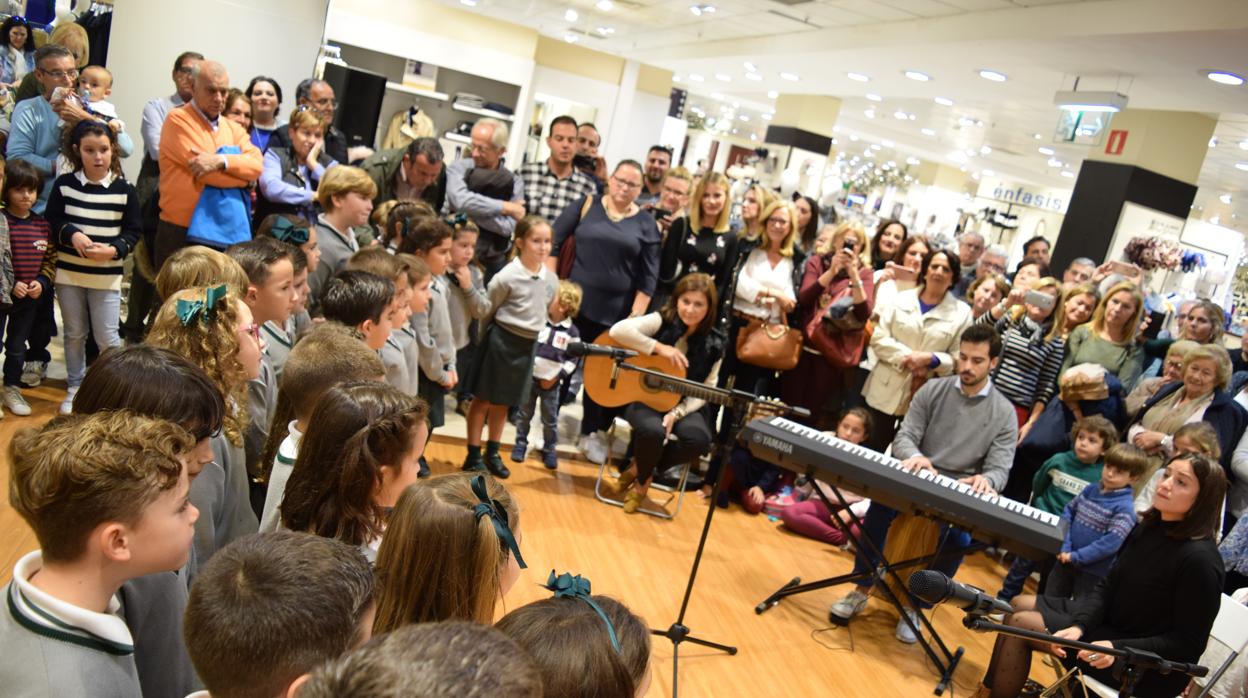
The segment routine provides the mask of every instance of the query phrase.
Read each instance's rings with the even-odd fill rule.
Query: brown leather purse
[[[768,369],[783,371],[791,370],[797,366],[802,348],[802,333],[799,329],[790,327],[784,322],[770,322],[755,318],[750,320],[748,325],[740,330],[737,338],[736,349],[737,358],[742,362]]]

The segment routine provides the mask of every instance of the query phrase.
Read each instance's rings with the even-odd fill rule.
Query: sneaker
[[[510,475],[510,471],[505,465],[501,457],[497,452],[487,453],[484,460],[486,468],[491,474],[500,479],[507,479]]]
[[[549,470],[556,470],[558,466],[556,450],[552,449],[547,449],[542,452],[544,467]]]
[[[21,392],[21,388],[17,386],[5,386],[3,389],[3,403],[6,408],[15,415],[20,416],[26,416],[30,415],[32,411]]]
[[[510,458],[513,462],[520,463],[526,459],[527,451],[527,443],[523,441],[518,440],[511,451]]]
[[[867,606],[868,598],[866,594],[858,589],[854,589],[844,597],[832,605],[830,609],[830,615],[842,621],[847,621],[851,619],[863,610]]]
[[[582,452],[588,461],[595,464],[602,464],[606,463],[608,456],[607,446],[602,432],[595,432],[584,437],[580,446]]]
[[[32,388],[40,385],[46,375],[47,367],[47,363],[38,361],[26,361],[23,365],[23,372],[20,379],[21,383],[26,387]]]
[[[896,628],[895,635],[898,640],[907,644],[915,644],[918,640],[915,630],[910,626],[918,627],[919,621],[915,610],[907,608],[903,611],[910,621],[908,624],[906,618],[900,619]]]
[[[73,409],[73,402],[77,392],[78,392],[78,387],[69,387],[66,396],[62,402],[59,409],[59,413],[62,415],[68,415],[72,413]]]

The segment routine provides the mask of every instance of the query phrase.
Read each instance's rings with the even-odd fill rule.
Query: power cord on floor
[[[854,641],[852,629],[849,625],[840,626],[836,625],[825,626],[811,631],[811,638],[818,644],[832,651],[848,651],[850,653],[854,653]],[[829,644],[820,639],[821,634],[834,631],[843,627],[846,631],[849,639],[849,645],[848,650],[843,647],[837,647]]]

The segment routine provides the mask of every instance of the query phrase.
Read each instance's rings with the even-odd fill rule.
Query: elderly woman
[[[30,32],[29,22],[22,16],[15,15],[9,17],[0,27],[0,49],[3,53],[0,57],[0,84],[10,87],[16,87],[26,75],[34,71],[34,42]]]
[[[877,360],[867,379],[863,394],[872,415],[873,427],[868,445],[881,453],[890,445],[896,433],[899,418],[906,413],[913,395],[930,375],[949,375],[954,369],[953,355],[962,333],[972,322],[969,306],[950,293],[960,275],[960,261],[956,254],[941,248],[929,252],[923,259],[917,288],[899,293],[888,307],[878,306],[878,320],[870,341]]]
[[[583,301],[575,323],[582,338],[591,342],[621,319],[645,313],[655,291],[658,275],[661,235],[653,216],[634,203],[642,187],[643,167],[634,160],[623,160],[616,167],[608,182],[606,195],[593,198],[582,218],[583,200],[567,206],[552,226],[555,238],[550,264],[555,264],[562,246],[574,238],[576,253],[569,278],[583,286]],[[605,462],[607,455],[605,432],[615,415],[585,396],[581,433],[584,438],[582,448],[587,458],[596,463]]]
[[[1183,380],[1183,366],[1187,353],[1201,345],[1189,340],[1180,340],[1172,343],[1166,354],[1162,369],[1162,375],[1148,378],[1141,379],[1135,389],[1126,397],[1126,406],[1129,416],[1133,419],[1139,414],[1145,403],[1152,399],[1159,389],[1168,384]]]
[[[979,319],[992,308],[1004,300],[1010,292],[1010,286],[1004,276],[997,274],[989,274],[972,282],[968,288],[967,295],[971,302],[972,316]]]
[[[1138,286],[1126,280],[1110,287],[1095,309],[1090,324],[1076,327],[1067,338],[1067,353],[1060,372],[1064,373],[1073,366],[1084,363],[1097,363],[1117,377],[1126,391],[1132,390],[1141,375],[1144,357],[1142,347],[1137,339],[1144,302]]]
[[[293,214],[308,220],[316,220],[315,194],[320,181],[328,169],[337,165],[323,150],[323,134],[327,125],[314,110],[300,110],[292,115],[289,124],[290,148],[273,146],[264,153],[264,169],[259,180],[259,194],[253,219],[257,224],[271,214],[278,213]]]
[[[822,425],[824,407],[832,414],[840,413],[844,399],[851,387],[854,373],[862,354],[863,328],[871,315],[873,290],[872,269],[861,262],[861,254],[866,242],[865,232],[857,222],[846,221],[836,227],[828,251],[812,256],[806,263],[799,288],[797,316],[801,327],[805,328],[815,314],[826,308],[827,302],[845,298],[850,305],[846,312],[857,320],[858,329],[832,327],[823,322],[818,332],[837,332],[842,343],[837,346],[858,346],[858,351],[851,356],[843,354],[831,356],[823,354],[808,341],[804,345],[797,367],[782,376],[782,395],[785,402],[807,408],[811,413],[811,424]]]

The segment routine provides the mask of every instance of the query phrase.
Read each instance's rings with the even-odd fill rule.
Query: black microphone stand
[[[1169,661],[1152,652],[1125,647],[1121,649],[1061,638],[1048,634],[991,622],[980,614],[968,613],[963,620],[964,627],[983,632],[995,632],[1016,637],[1060,646],[1071,649],[1088,651],[1117,658],[1122,661],[1122,668],[1114,673],[1120,676],[1119,698],[1128,698],[1132,696],[1136,684],[1145,671],[1154,670],[1161,674],[1177,672],[1194,677],[1202,677],[1208,674],[1208,668],[1197,664]]]
[[[810,414],[805,410],[762,399],[752,394],[730,388],[723,389],[665,374],[661,372],[625,363],[626,357],[612,357],[615,364],[610,382],[613,388],[620,370],[641,373],[643,386],[656,392],[663,391],[697,398],[731,409],[733,414],[745,415],[752,405],[770,405],[775,411],[804,417]],[[679,666],[678,661],[680,644],[687,642],[734,655],[738,652],[736,647],[713,642],[694,637],[684,621],[718,500],[724,476],[722,472],[713,484],[705,518],[677,618],[666,630],[650,629],[651,634],[668,638],[673,643],[673,664],[672,697],[676,698],[678,694]],[[725,457],[744,425],[742,417],[721,431],[714,446],[717,454]]]

